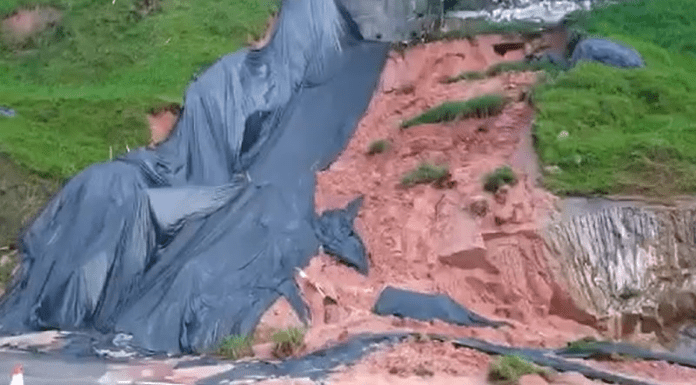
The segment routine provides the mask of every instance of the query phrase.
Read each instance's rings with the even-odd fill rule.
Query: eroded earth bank
[[[296,277],[313,318],[298,356],[347,340],[361,333],[403,331],[475,338],[516,347],[557,348],[587,336],[599,339],[623,338],[657,350],[676,344],[683,320],[696,316],[696,300],[691,277],[695,240],[693,205],[640,207],[635,202],[619,203],[559,199],[539,186],[540,173],[532,143],[534,108],[528,96],[543,72],[509,72],[486,78],[448,83],[442,80],[466,71],[484,71],[495,63],[522,59],[530,46],[515,36],[484,35],[471,39],[428,43],[391,53],[372,101],[345,151],[328,169],[319,173],[315,199],[318,212],[341,207],[359,196],[365,197],[355,225],[370,255],[370,272],[367,277],[325,255],[318,255]],[[354,365],[338,370],[327,382],[339,384],[485,384],[488,368],[494,357],[442,341],[413,339],[369,354]],[[476,328],[374,315],[372,309],[381,291],[389,286],[427,293],[443,293],[482,316],[510,324],[500,328]],[[503,94],[508,101],[500,114],[402,129],[400,123],[446,101],[462,100],[493,93]],[[691,384],[696,382],[696,370],[660,361],[613,359],[582,361],[594,367],[659,384]],[[190,384],[232,368],[230,364],[192,368],[175,368],[176,361],[153,361],[137,366],[112,367],[102,379],[158,380]],[[282,299],[267,312],[256,330],[257,341],[268,341],[272,331],[301,325],[287,303]],[[445,182],[403,187],[401,178],[423,162],[447,166],[450,174]],[[519,181],[492,194],[484,190],[484,175],[510,164]],[[522,384],[589,384],[594,383],[575,372],[544,377],[526,376]],[[255,344],[253,359],[272,360],[272,342]],[[562,36],[548,35],[549,48],[558,50],[565,40]],[[370,154],[368,149],[376,140],[387,144],[380,153]],[[299,379],[274,379],[262,383],[310,383]],[[168,129],[157,126],[157,134]]]
[[[662,288],[644,298],[639,291],[658,284],[653,268],[667,258],[677,271],[688,257],[684,247],[675,248],[674,258],[665,248],[677,247],[673,241],[655,250],[643,241],[658,228],[639,225],[646,222],[638,211],[617,212],[610,208],[592,214],[556,197],[539,187],[539,173],[531,138],[534,110],[526,95],[542,73],[520,72],[447,84],[441,80],[466,71],[481,71],[501,61],[520,60],[524,55],[523,46],[510,37],[488,35],[469,40],[430,43],[412,48],[403,53],[393,52],[382,75],[381,84],[347,149],[329,169],[319,174],[316,196],[317,211],[339,208],[359,195],[366,197],[355,224],[370,254],[370,275],[365,277],[321,254],[297,278],[312,309],[312,325],[306,336],[306,352],[359,333],[398,330],[476,337],[513,346],[554,348],[584,337],[607,339],[623,336],[657,349],[661,327],[638,329],[643,312],[638,303],[651,302],[657,311],[657,297],[673,292],[675,285],[662,283]],[[436,341],[406,343],[370,355],[351,369],[334,377],[336,383],[436,383],[484,383],[490,358],[485,354]],[[370,310],[386,285],[427,293],[445,293],[470,309],[489,318],[511,323],[500,329],[457,327],[438,322],[421,322],[374,315]],[[503,93],[510,101],[499,115],[401,129],[400,123],[446,101],[464,100],[490,93]],[[610,362],[588,361],[591,365],[662,384],[694,383],[696,371],[663,362],[619,361]],[[450,180],[443,186],[424,184],[407,188],[400,185],[403,176],[423,162],[449,166]],[[483,189],[483,176],[503,165],[512,165],[519,182],[492,195]],[[269,311],[257,330],[286,326],[290,307],[281,301]],[[530,383],[592,383],[581,376],[566,374],[554,379],[529,378]],[[389,143],[384,152],[370,155],[367,148],[378,139]],[[693,244],[693,219],[679,234]],[[632,288],[631,305],[611,301]],[[671,323],[679,311],[672,302],[667,317]],[[601,225],[586,226],[587,221],[605,224],[605,233],[593,230]],[[617,330],[620,312],[626,313],[623,331]],[[495,49],[503,44],[515,48],[501,55]],[[686,293],[680,301],[694,300]]]

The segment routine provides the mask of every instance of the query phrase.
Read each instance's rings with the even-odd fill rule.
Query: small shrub
[[[291,328],[279,331],[273,334],[272,339],[274,343],[273,354],[278,358],[283,358],[291,356],[303,346],[305,331],[299,328]]]
[[[625,354],[614,352],[604,352],[599,349],[603,341],[599,341],[592,337],[586,337],[575,341],[568,342],[566,347],[563,353],[586,355],[593,359],[598,360],[623,361],[629,361],[635,358]]]
[[[446,102],[412,119],[402,123],[402,128],[407,128],[418,125],[436,123],[456,120],[471,117],[485,117],[499,113],[505,104],[506,100],[502,95],[494,94],[488,94],[465,101],[453,102]]]
[[[535,61],[531,62],[521,61],[503,62],[490,66],[486,71],[486,76],[496,76],[502,73],[507,72],[539,71],[556,72],[560,71],[562,67],[549,61]]]
[[[373,155],[385,152],[389,147],[389,141],[384,139],[374,141],[369,145],[368,150],[368,155]]]
[[[591,348],[598,342],[595,338],[591,337],[586,337],[581,339],[573,341],[567,343],[566,352],[570,353],[574,353],[583,352]]]
[[[517,182],[517,178],[513,170],[508,166],[503,166],[486,175],[484,183],[484,189],[489,192],[494,193],[504,184],[513,185]]]
[[[421,163],[418,167],[407,174],[402,179],[402,184],[405,186],[412,186],[417,184],[434,182],[446,178],[449,173],[447,165],[435,165],[428,163]]]
[[[512,355],[510,356],[504,356],[500,357],[490,365],[488,376],[490,382],[512,384],[517,383],[522,376],[530,374],[546,374],[546,371],[527,361],[517,356]]]
[[[129,13],[129,19],[132,21],[138,21],[142,19],[147,16],[154,14],[162,10],[161,1],[159,0],[134,0],[130,8]]]
[[[252,343],[252,337],[250,336],[233,335],[225,338],[221,343],[218,349],[218,354],[232,360],[236,360],[244,357],[253,356]]]
[[[448,84],[457,82],[463,80],[478,80],[483,79],[487,76],[483,73],[478,71],[466,71],[468,72],[463,72],[453,77],[446,78],[443,82]]]

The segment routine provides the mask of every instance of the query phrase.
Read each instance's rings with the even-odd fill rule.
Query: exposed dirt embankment
[[[316,200],[319,211],[339,207],[359,195],[365,195],[365,201],[355,224],[371,255],[371,272],[367,279],[323,257],[314,259],[306,272],[310,281],[319,284],[338,304],[313,306],[316,313],[333,312],[337,315],[314,317],[329,320],[311,330],[309,337],[339,333],[360,318],[389,325],[393,321],[371,316],[369,312],[378,294],[386,284],[419,291],[446,293],[459,302],[486,316],[511,320],[515,326],[498,332],[440,326],[458,334],[487,333],[502,341],[542,346],[566,341],[574,336],[593,331],[581,323],[592,325],[591,317],[574,308],[562,288],[550,275],[543,241],[536,231],[552,206],[555,197],[534,186],[533,178],[528,177],[519,149],[523,136],[528,133],[533,111],[521,96],[537,80],[534,73],[504,74],[498,77],[477,81],[442,84],[439,79],[469,70],[482,70],[498,61],[521,59],[522,50],[508,51],[503,58],[495,52],[494,46],[502,37],[486,36],[473,41],[440,42],[413,48],[402,57],[396,54],[388,61],[380,88],[346,150],[330,169],[319,174]],[[512,100],[499,115],[483,119],[470,119],[449,123],[418,126],[405,130],[398,128],[401,122],[445,101],[464,100],[490,93],[503,93]],[[404,189],[400,184],[401,178],[423,161],[448,165],[454,187],[442,190],[427,184]],[[512,163],[514,157],[519,183],[495,197],[483,190],[483,176],[501,166]],[[369,143],[386,138],[391,144],[386,152],[372,156],[366,154]],[[488,207],[484,212],[471,208]]]
[[[681,202],[673,207],[651,205],[639,202],[598,200],[591,204],[584,200],[567,200],[564,218],[550,226],[546,233],[549,241],[563,266],[563,273],[571,284],[573,295],[576,301],[596,313],[607,318],[617,337],[629,337],[636,334],[646,334],[658,338],[662,343],[673,341],[677,328],[696,319],[696,282],[694,276],[696,265],[696,207],[694,202]]]
[[[329,169],[319,174],[316,198],[317,211],[341,207],[359,195],[366,197],[355,224],[370,254],[370,274],[366,277],[324,255],[316,256],[298,279],[312,312],[312,326],[306,336],[306,350],[313,350],[332,341],[341,341],[356,333],[403,330],[485,338],[491,341],[531,347],[558,347],[584,336],[600,336],[609,326],[574,304],[566,287],[564,267],[546,245],[543,230],[556,215],[557,198],[535,185],[538,174],[530,133],[534,111],[523,96],[538,79],[535,73],[507,73],[491,78],[444,84],[440,80],[464,71],[481,71],[502,60],[521,60],[524,55],[524,45],[500,54],[499,48],[507,40],[499,36],[483,36],[476,39],[433,43],[414,47],[403,53],[393,53],[388,61],[378,89],[346,150]],[[489,360],[484,355],[464,349],[430,345],[406,344],[369,357],[348,373],[335,378],[342,383],[357,373],[368,372],[382,383],[404,383],[405,379],[445,383],[466,371],[472,383],[482,383]],[[376,316],[370,311],[382,289],[388,285],[424,292],[447,294],[460,303],[489,318],[507,320],[512,326],[495,330],[453,326],[438,322],[423,322]],[[401,122],[445,101],[462,100],[491,93],[501,93],[511,100],[500,114],[483,119],[476,118],[400,129]],[[400,183],[403,176],[423,162],[448,165],[452,182],[445,189],[431,184],[405,188]],[[503,165],[512,165],[519,182],[495,195],[483,190],[483,176]],[[260,334],[274,327],[286,327],[291,311],[282,300],[267,313],[258,329]],[[679,380],[696,378],[695,371],[667,365],[644,371],[647,378]],[[369,155],[368,146],[379,139],[389,142],[385,152]],[[631,374],[633,369],[619,363],[611,369]],[[407,356],[413,365],[396,364]],[[429,372],[414,373],[420,366]]]

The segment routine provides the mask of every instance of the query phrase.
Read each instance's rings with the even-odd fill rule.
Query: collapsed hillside
[[[603,257],[608,260],[612,255],[632,259],[628,275],[622,272],[624,258],[613,265],[599,264],[600,272],[609,278],[599,290],[590,284],[597,269],[587,269],[597,238],[614,232],[636,234],[637,241],[627,236],[626,241],[637,243],[659,231],[652,217],[627,211],[620,213],[618,221],[638,224],[610,227],[604,232],[587,232],[578,222],[560,225],[556,240],[561,239],[560,232],[584,234],[548,251],[544,230],[553,213],[556,198],[536,186],[536,166],[530,137],[533,109],[527,102],[530,87],[538,80],[538,73],[503,73],[492,78],[445,84],[441,80],[464,71],[481,71],[502,60],[520,60],[525,44],[509,37],[487,36],[467,40],[435,43],[408,50],[402,57],[395,53],[389,61],[379,89],[348,148],[328,170],[319,174],[316,201],[318,211],[341,207],[359,195],[366,196],[356,226],[371,254],[371,274],[365,278],[322,254],[297,278],[312,309],[314,323],[305,340],[307,351],[362,331],[411,330],[461,336],[482,336],[488,340],[528,347],[554,347],[584,336],[609,336],[615,331],[599,305],[587,305],[590,299],[602,298],[620,311],[641,311],[635,299],[630,309],[611,302],[609,298],[640,297],[630,285],[614,285],[623,278],[635,279],[650,258],[659,260],[671,247],[684,249],[684,253],[668,263],[688,270],[690,246],[689,216],[675,218],[683,225],[671,235],[680,245],[667,242],[654,253],[649,247],[636,253],[634,245],[606,246]],[[512,326],[498,330],[476,329],[374,316],[370,311],[380,290],[389,284],[418,291],[446,293],[482,315],[510,322]],[[432,343],[424,347],[400,346],[368,363],[400,376],[439,372],[460,375],[464,368],[483,372],[487,357],[470,351],[455,351]],[[462,100],[493,93],[504,93],[509,102],[499,115],[444,124],[428,124],[401,130],[400,123],[447,100]],[[423,162],[448,165],[450,176],[444,185],[418,185],[407,189],[400,184],[403,176]],[[613,369],[627,373],[637,373],[661,382],[694,379],[692,371],[660,363],[659,368],[611,363]],[[493,195],[484,191],[482,179],[489,172],[511,163],[519,181]],[[663,306],[658,299],[651,298],[662,318],[672,321],[690,308],[671,302]],[[394,369],[395,360],[416,354],[418,364]],[[462,356],[438,367],[428,356]],[[271,313],[285,322],[290,316],[281,303]],[[371,144],[384,139],[385,149],[369,155]],[[604,211],[590,220],[596,224],[617,213]],[[584,280],[574,280],[573,271],[583,276]],[[267,319],[264,326],[279,327]]]
[[[481,71],[501,61],[520,60],[524,55],[524,44],[499,56],[494,47],[510,43],[510,37],[488,35],[469,40],[430,43],[392,54],[382,75],[380,86],[348,147],[329,169],[318,174],[316,204],[318,212],[341,207],[358,196],[366,197],[355,224],[370,254],[371,272],[367,278],[323,255],[316,257],[297,279],[312,310],[312,325],[305,338],[307,352],[358,333],[403,330],[459,336],[482,337],[490,341],[526,347],[559,347],[583,337],[610,338],[616,335],[615,320],[584,301],[577,292],[610,295],[616,291],[573,278],[591,276],[581,255],[569,248],[551,247],[548,229],[567,229],[573,224],[558,211],[562,201],[538,186],[538,168],[531,138],[534,109],[525,97],[543,73],[503,73],[490,78],[445,84],[442,79],[467,71]],[[388,285],[423,292],[448,294],[463,305],[489,318],[510,322],[510,327],[498,329],[478,329],[373,315],[372,308],[381,290]],[[365,370],[388,371],[398,378],[420,378],[415,368],[424,366],[442,381],[453,380],[447,375],[484,373],[489,360],[479,353],[425,345],[405,345],[367,359],[352,374]],[[400,129],[402,122],[446,101],[466,99],[499,92],[511,100],[498,115]],[[696,371],[664,363],[639,369],[634,365],[615,363],[603,367],[669,384],[696,378]],[[446,186],[428,184],[404,187],[402,177],[423,162],[448,166],[450,178]],[[484,191],[484,176],[503,165],[511,165],[519,181],[495,194]],[[288,327],[291,316],[287,304],[280,302],[269,311],[258,330]],[[580,245],[587,248],[599,241],[594,235],[580,239]],[[414,365],[396,365],[397,357],[409,356]],[[387,143],[377,154],[369,149],[376,141]],[[481,376],[473,376],[470,383],[479,383]],[[345,374],[338,376],[345,382],[352,376]],[[576,266],[578,274],[568,274]]]

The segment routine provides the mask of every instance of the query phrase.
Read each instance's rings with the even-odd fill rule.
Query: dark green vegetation
[[[285,358],[294,354],[303,348],[305,332],[302,328],[292,328],[278,330],[270,334],[270,341],[268,335],[245,336],[237,335],[228,336],[222,340],[217,349],[216,353],[224,358],[232,360],[237,360],[244,357],[251,357],[255,355],[252,347],[254,343],[262,343],[273,341],[273,347],[272,354],[278,358]]]
[[[498,76],[500,73],[509,72],[538,71],[546,71],[552,73],[558,73],[561,69],[561,67],[553,63],[546,61],[529,62],[521,61],[512,61],[510,62],[503,62],[490,66],[486,71],[486,76]]]
[[[409,187],[418,184],[435,182],[443,179],[447,177],[449,173],[447,165],[436,165],[428,163],[421,163],[418,167],[404,176],[401,181],[403,185]]]
[[[56,183],[49,180],[44,180],[21,169],[8,160],[6,156],[0,155],[0,248],[10,245],[16,240],[18,230],[34,216],[45,202],[58,187]],[[0,288],[3,282],[0,278]]]
[[[517,182],[517,178],[515,174],[512,169],[508,166],[505,166],[498,168],[484,177],[484,189],[489,192],[493,193],[497,192],[499,188],[506,184],[509,185],[513,185]]]
[[[581,339],[573,341],[567,343],[566,351],[570,353],[578,353],[586,351],[588,349],[590,349],[596,345],[598,341],[592,337],[586,337]]]
[[[467,71],[461,73],[458,75],[445,79],[443,83],[454,83],[463,80],[480,80],[486,78],[486,74],[478,71]]]
[[[516,384],[522,376],[530,374],[537,374],[541,375],[546,374],[546,371],[527,361],[517,356],[512,355],[510,356],[502,356],[492,362],[489,368],[488,378],[492,383],[499,384]]]
[[[478,80],[498,75],[505,72],[541,71],[545,71],[556,76],[563,68],[556,64],[546,61],[527,62],[525,61],[512,61],[510,62],[503,62],[495,64],[487,68],[485,72],[473,71],[466,71],[456,76],[445,79],[443,83],[454,83],[463,80]]]
[[[551,26],[544,23],[533,22],[515,21],[496,23],[480,18],[463,20],[459,19],[445,21],[445,25],[450,24],[449,31],[431,30],[424,31],[420,36],[416,36],[409,41],[405,42],[395,42],[392,46],[395,51],[402,52],[410,47],[429,42],[444,40],[468,39],[473,40],[479,35],[494,34],[515,34],[527,37],[531,37],[538,36],[543,29]]]
[[[429,110],[418,116],[402,123],[402,128],[408,128],[418,125],[445,122],[471,117],[484,117],[496,114],[500,112],[505,104],[506,100],[503,96],[495,94],[489,94],[463,101],[446,102],[434,108]]]
[[[515,21],[496,23],[488,21],[484,19],[471,19],[463,22],[461,27],[450,31],[445,32],[435,31],[427,33],[423,39],[424,42],[441,40],[474,39],[477,35],[494,34],[520,34],[524,36],[532,36],[537,34],[549,25],[542,23],[533,22]]]
[[[603,352],[599,349],[603,342],[604,341],[599,341],[592,337],[586,337],[575,341],[568,342],[565,351],[567,353],[589,354],[590,357],[596,360],[602,360],[625,361],[635,360],[635,358],[621,353],[607,353]]]
[[[618,69],[594,63],[584,63],[537,88],[534,97],[538,112],[535,131],[539,156],[544,166],[557,166],[561,171],[545,175],[545,186],[557,194],[587,195],[604,194],[636,194],[665,197],[696,193],[696,57],[694,47],[696,7],[683,0],[624,2],[595,10],[592,14],[574,13],[575,28],[587,28],[588,37],[597,34],[631,45],[642,54],[646,62],[646,69]],[[568,137],[558,136],[562,131],[567,131]]]
[[[11,253],[8,249],[0,250],[0,294],[2,294],[4,290],[5,285],[11,281],[12,275],[13,270],[17,264],[17,260],[16,254],[13,250]]]
[[[368,155],[373,155],[385,152],[389,148],[390,144],[388,140],[382,139],[381,140],[377,140],[370,143],[368,147],[368,152],[367,150]]]
[[[277,332],[272,335],[272,339],[274,343],[273,354],[278,358],[285,358],[292,355],[303,347],[305,331],[299,328],[288,328]]]
[[[252,338],[248,336],[233,335],[225,338],[221,343],[218,349],[217,353],[222,356],[228,359],[235,360],[245,357],[253,356],[252,343]]]
[[[277,8],[276,0],[253,0],[231,1],[203,0],[192,2],[181,0],[127,0],[105,1],[83,0],[8,0],[0,2],[0,16],[10,14],[19,7],[28,8],[36,4],[50,4],[64,13],[62,22],[20,46],[8,44],[0,44],[0,104],[15,108],[19,116],[12,119],[0,119],[0,149],[24,168],[43,176],[61,180],[70,177],[91,163],[108,160],[110,146],[115,156],[124,151],[127,145],[131,148],[146,144],[149,137],[145,115],[149,109],[163,103],[181,102],[184,89],[194,74],[224,55],[242,47],[249,37],[259,36],[270,13]]]

